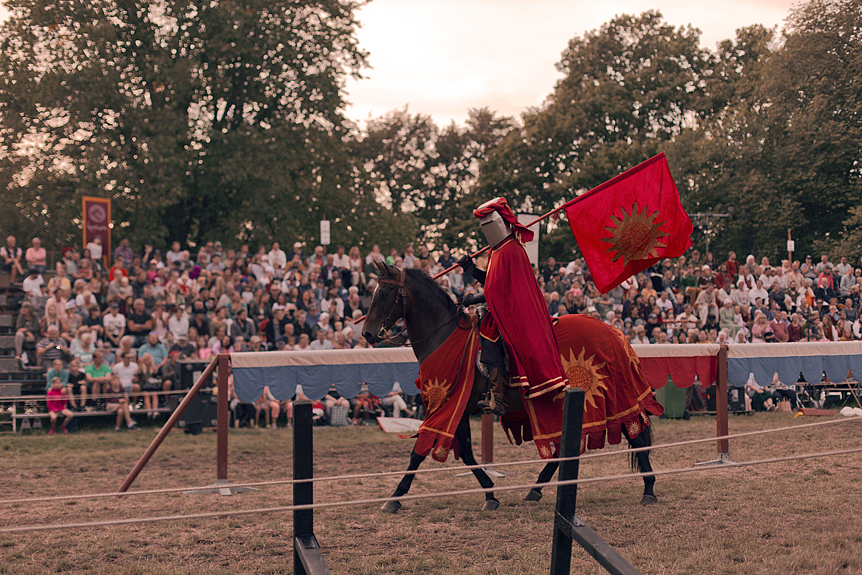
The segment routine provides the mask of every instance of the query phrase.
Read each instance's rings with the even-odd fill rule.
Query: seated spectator
[[[64,389],[65,389],[68,384],[69,373],[64,369],[63,360],[57,359],[52,362],[52,366],[46,373],[46,383],[45,390],[48,391],[51,387],[53,379],[56,377],[60,379]]]
[[[219,340],[214,343],[212,347],[212,353],[215,355],[223,353],[233,353],[235,350],[231,337],[227,335],[222,335]]]
[[[330,350],[334,348],[332,342],[327,339],[327,331],[325,328],[318,326],[316,339],[310,343],[309,348],[311,350]]]
[[[228,375],[228,387],[230,402],[230,407],[233,413],[234,419],[234,428],[251,428],[254,420],[256,411],[254,404],[244,403],[238,397],[235,390],[233,374]]]
[[[351,400],[351,404],[353,409],[352,414],[353,414],[352,421],[353,425],[360,425],[366,417],[377,417],[380,406],[380,399],[370,394],[366,383],[363,383],[359,393],[356,397]]]
[[[93,356],[93,362],[84,368],[86,380],[91,396],[97,396],[105,392],[109,387],[111,375],[111,366],[107,363],[103,361],[104,356],[102,350],[95,350]],[[86,410],[91,411],[93,410],[85,406]]]
[[[255,409],[256,413],[255,418],[256,425],[260,427],[260,414],[264,412],[265,418],[265,426],[273,429],[277,429],[277,420],[281,411],[281,403],[272,394],[268,386],[265,386],[262,396],[255,402]]]
[[[70,361],[68,373],[68,383],[69,395],[73,409],[85,409],[88,398],[87,393],[87,384],[86,375],[81,369],[82,361],[76,357]]]
[[[47,369],[49,370],[55,360],[61,360],[69,355],[69,350],[66,346],[66,342],[60,336],[59,328],[55,325],[51,325],[47,330],[46,336],[38,342],[36,352],[38,361]]]
[[[59,415],[64,415],[65,419],[61,425],[61,429],[63,433],[68,433],[67,425],[72,419],[74,414],[68,407],[69,392],[62,383],[59,377],[55,376],[49,383],[47,394],[47,405],[51,426],[49,432],[49,436],[54,434]]]
[[[754,379],[752,374],[745,385],[746,397],[746,409],[756,411],[774,411],[776,407],[772,394],[768,389],[758,385]]]
[[[47,253],[44,247],[42,247],[40,238],[33,238],[32,243],[32,247],[28,248],[26,252],[25,257],[29,272],[34,272],[38,275],[42,275],[46,271]]]
[[[126,317],[119,313],[119,304],[115,302],[109,305],[109,312],[103,317],[104,333],[108,343],[114,347],[119,346],[120,339],[125,335],[127,327],[127,322]]]
[[[137,381],[139,369],[139,365],[133,361],[134,354],[130,349],[122,352],[119,356],[120,361],[111,368],[112,373],[118,377],[124,389],[127,394],[133,394],[136,398],[140,393],[141,389],[140,385]]]
[[[348,399],[341,396],[336,389],[334,385],[331,385],[329,390],[322,400],[324,405],[326,418],[327,420],[331,420],[331,411],[334,406],[340,406],[350,410],[350,403]]]
[[[196,358],[203,360],[208,360],[212,357],[213,353],[212,349],[208,344],[208,339],[204,337],[198,337],[196,344]]]
[[[46,335],[49,327],[53,326],[57,328],[62,337],[63,331],[63,322],[56,303],[50,302],[46,304],[45,313],[40,320],[40,333],[43,337]]]
[[[18,278],[25,275],[23,270],[21,261],[22,257],[22,249],[16,245],[16,240],[15,236],[11,235],[6,238],[6,244],[0,250],[0,258],[2,258],[2,271],[10,274],[10,282],[15,283]]]
[[[158,416],[156,411],[159,405],[158,391],[167,391],[170,387],[170,382],[168,382],[168,389],[162,389],[162,379],[159,371],[154,362],[153,356],[148,353],[139,358],[137,375],[142,392],[144,403],[144,409],[146,410],[148,419],[153,419]]]
[[[93,354],[95,347],[93,334],[85,328],[78,329],[78,334],[70,345],[70,352],[74,357],[79,359],[81,365],[86,365],[92,362]]]
[[[386,407],[392,407],[393,413],[393,417],[409,416],[411,412],[408,409],[403,397],[403,392],[400,386],[399,382],[395,382],[393,386],[392,391],[381,399],[382,405]]]
[[[24,302],[21,306],[16,322],[15,347],[16,359],[21,360],[25,350],[28,355],[28,365],[32,365],[36,360],[36,345],[40,331],[40,324],[39,319],[34,312],[32,304],[28,302]]]
[[[121,431],[121,425],[124,418],[127,426],[130,431],[139,431],[138,427],[131,417],[131,407],[129,397],[117,375],[111,375],[108,389],[104,391],[106,408],[109,413],[116,413],[115,430],[117,432]]]
[[[769,390],[772,394],[773,402],[776,404],[781,401],[785,400],[789,401],[792,409],[797,409],[798,405],[798,399],[795,389],[795,385],[792,387],[780,381],[776,372],[769,387]]]
[[[125,332],[133,338],[132,346],[137,347],[146,343],[148,334],[154,329],[154,321],[152,315],[146,311],[144,298],[138,298],[134,300],[132,311],[126,314],[127,332]]]

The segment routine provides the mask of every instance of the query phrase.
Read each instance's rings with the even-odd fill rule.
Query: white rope
[[[527,460],[514,462],[488,463],[466,466],[419,469],[412,471],[399,470],[394,471],[319,477],[308,480],[296,480],[292,479],[237,483],[231,483],[223,487],[258,487],[284,485],[291,485],[295,483],[326,482],[348,480],[382,478],[410,474],[418,475],[451,472],[471,471],[490,467],[499,468],[541,463],[575,461],[600,458],[704,443],[709,443],[719,440],[754,436],[772,433],[837,424],[853,421],[862,423],[862,418],[846,418],[785,427],[676,442],[645,447],[585,454],[568,458]],[[217,488],[211,484],[204,486],[194,486],[121,492],[108,492],[88,494],[75,494],[18,499],[10,499],[0,500],[0,505],[44,502],[79,499],[92,499],[114,497],[174,493]]]
[[[439,493],[408,495],[401,496],[298,505],[192,514],[110,520],[80,523],[23,526],[0,528],[0,533],[11,533],[124,525],[183,520],[229,517],[256,514],[285,512],[377,504],[393,501],[403,501],[438,498],[507,491],[530,489],[537,487],[554,487],[595,483],[606,481],[654,476],[674,475],[707,471],[714,471],[714,467],[695,467],[644,473],[634,473],[611,476],[548,482],[543,484],[529,484],[489,488],[478,488]],[[861,448],[790,456],[744,462],[726,463],[725,467],[743,467],[857,453],[862,452]]]

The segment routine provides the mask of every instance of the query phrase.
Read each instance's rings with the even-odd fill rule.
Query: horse
[[[376,261],[379,273],[363,328],[363,336],[372,345],[382,340],[397,321],[403,319],[415,355],[421,364],[446,341],[466,315],[447,293],[426,273],[417,269],[402,269]],[[495,485],[486,472],[478,466],[473,453],[469,417],[481,412],[477,404],[487,390],[487,381],[477,368],[464,413],[457,426],[453,441],[457,453],[467,466],[474,466],[472,472],[483,489],[491,489]],[[655,479],[649,459],[649,450],[633,453],[630,459],[632,470],[643,472],[644,489],[640,504],[649,505],[658,502],[654,492]],[[418,454],[414,445],[406,473],[391,496],[395,498],[405,495],[411,487],[416,471],[427,456]],[[542,498],[541,485],[550,481],[560,464],[551,458],[537,477],[537,486],[529,490],[523,500],[538,501]],[[644,448],[652,445],[650,426],[644,425],[641,432],[632,437],[625,425],[621,428],[631,448]],[[510,412],[522,407],[521,391],[511,387],[506,393]],[[482,510],[495,511],[500,503],[491,490],[487,491]],[[384,512],[395,513],[402,507],[398,500],[390,500],[381,507]],[[621,333],[615,330],[618,336],[611,345],[627,346]],[[566,318],[583,317],[610,330],[615,329],[587,316],[565,316]],[[581,341],[587,354],[592,352],[589,336]],[[614,381],[611,385],[626,385],[627,382]],[[584,410],[592,408],[588,401]],[[633,351],[628,356],[636,358]]]

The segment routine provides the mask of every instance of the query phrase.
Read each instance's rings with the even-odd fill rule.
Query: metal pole
[[[217,361],[213,359],[189,391],[150,445],[134,467],[118,490],[118,494],[126,491],[134,481],[170,431],[182,415],[185,410],[197,394],[204,384],[209,379],[216,367]]]

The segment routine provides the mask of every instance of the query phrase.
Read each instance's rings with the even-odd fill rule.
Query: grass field
[[[705,472],[660,478],[656,486],[658,505],[640,507],[641,481],[617,480],[580,487],[577,514],[644,574],[811,574],[862,573],[862,453],[747,468],[713,468]],[[499,493],[502,505],[496,512],[481,512],[482,495],[411,501],[396,516],[384,515],[374,506],[322,509],[315,514],[315,530],[333,574],[538,574],[549,573],[554,489],[539,503],[522,502],[523,491]],[[116,574],[292,573],[291,515],[286,513],[57,531],[0,534],[0,574],[73,573]],[[68,436],[0,436],[0,498],[6,500],[45,495],[115,491],[155,434],[155,427],[139,432],[88,431]],[[234,496],[169,494],[53,502],[0,504],[0,527],[169,515],[290,505],[291,486],[282,484]],[[316,476],[404,470],[412,443],[369,427],[315,430]],[[215,434],[192,436],[171,433],[131,490],[209,485],[215,480]],[[731,440],[730,457],[739,461],[860,447],[862,420],[835,425]],[[291,473],[291,430],[232,430],[230,437],[230,480],[236,482],[288,479]],[[316,484],[316,502],[388,496],[398,479],[387,477]],[[715,419],[706,417],[683,421],[654,421],[657,444],[715,436]],[[452,472],[417,476],[412,493],[433,493],[477,487],[473,477],[456,477],[457,464],[428,462],[422,468],[445,467]],[[683,468],[715,457],[715,443],[654,451],[655,469]],[[798,425],[816,420],[783,413],[761,413],[730,418],[731,433]],[[581,477],[628,473],[627,458],[621,455],[582,462]],[[538,459],[533,445],[514,447],[495,429],[495,456],[497,462]],[[498,486],[533,482],[542,464],[506,468]],[[576,545],[572,573],[605,572]]]

